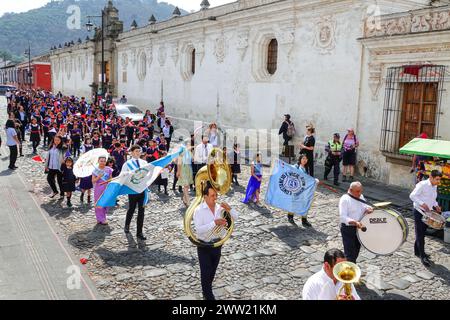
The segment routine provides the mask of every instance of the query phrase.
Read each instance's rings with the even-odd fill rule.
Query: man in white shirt
[[[202,136],[202,143],[197,146],[196,147],[194,151],[193,164],[193,176],[195,180],[196,175],[201,168],[205,165],[207,164],[208,158],[213,148],[213,147],[209,142],[208,144],[209,138],[206,136]]]
[[[340,250],[336,249],[332,249],[325,252],[323,267],[320,271],[310,277],[305,284],[303,288],[302,295],[303,300],[337,300],[337,297],[343,285],[343,284],[336,279],[333,274],[333,269],[336,264],[341,262],[346,261],[344,253]],[[361,300],[355,289],[352,283],[352,294],[354,300]]]
[[[437,201],[437,187],[440,183],[442,178],[442,173],[436,170],[433,170],[429,179],[418,183],[413,191],[410,195],[410,199],[414,202],[415,234],[416,238],[414,248],[415,255],[419,257],[424,265],[427,267],[431,267],[431,262],[428,255],[425,252],[425,233],[427,228],[426,224],[422,222],[422,214],[416,209],[420,209],[426,212],[434,210],[438,213],[442,213]]]
[[[360,250],[361,246],[357,236],[357,229],[363,229],[364,227],[361,221],[365,214],[371,214],[374,209],[367,204],[363,195],[362,194],[363,188],[361,182],[353,182],[350,186],[348,193],[342,196],[339,203],[339,208],[341,227],[340,226],[344,248],[345,256],[349,262],[356,263]]]
[[[205,202],[198,206],[194,214],[193,220],[197,233],[197,237],[200,241],[207,242],[214,240],[215,239],[208,239],[211,232],[216,226],[227,226],[227,220],[223,219],[222,210],[229,212],[235,221],[238,217],[238,213],[225,202],[220,205],[216,203],[217,199],[217,191],[208,183],[203,193]],[[202,291],[205,300],[216,300],[212,290],[212,285],[221,256],[221,247],[214,248],[209,246],[203,247],[199,246],[197,249],[200,266]]]
[[[148,239],[143,234],[144,217],[145,211],[145,205],[147,205],[149,197],[148,196],[148,190],[146,189],[145,191],[139,194],[129,194],[129,208],[127,212],[125,225],[124,232],[129,235],[130,229],[130,225],[137,205],[138,206],[137,227],[137,238],[144,241]],[[148,163],[140,158],[142,151],[140,145],[133,145],[130,149],[130,151],[132,158],[125,163],[122,168],[122,172],[134,171],[139,169],[148,165]]]

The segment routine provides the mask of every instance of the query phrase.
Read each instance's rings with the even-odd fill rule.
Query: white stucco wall
[[[50,59],[52,66],[52,82],[53,92],[61,91],[63,94],[87,97],[91,97],[91,87],[88,86],[94,82],[94,62],[93,49],[91,45],[82,44],[59,51],[59,53],[51,56]]]

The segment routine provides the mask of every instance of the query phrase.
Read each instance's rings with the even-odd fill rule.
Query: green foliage
[[[0,52],[3,51],[10,53],[19,59],[28,48],[28,40],[31,44],[31,53],[33,57],[48,52],[52,46],[57,46],[73,40],[76,43],[79,37],[84,41],[86,36],[93,37],[93,32],[88,33],[85,27],[87,20],[86,15],[100,15],[102,9],[107,4],[108,0],[54,0],[43,7],[26,12],[17,14],[13,13],[7,13],[0,17]],[[147,25],[151,14],[154,14],[158,21],[168,19],[172,14],[175,7],[166,3],[158,3],[157,0],[113,0],[114,5],[119,11],[119,17],[124,23],[124,27],[125,31],[130,29],[131,24],[134,19],[137,21],[139,27]],[[81,30],[70,30],[67,26],[67,21],[72,12],[67,13],[68,9],[72,5],[76,5],[80,7],[81,13]],[[95,22],[100,24],[99,18]]]

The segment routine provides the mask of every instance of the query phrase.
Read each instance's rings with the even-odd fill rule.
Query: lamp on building
[[[101,41],[102,45],[101,54],[102,55],[101,62],[101,94],[102,98],[105,97],[105,57],[104,40],[104,36],[105,20],[107,16],[105,10],[101,10],[101,15],[95,16],[87,16],[88,20],[86,24],[87,32],[91,32],[94,28],[96,31],[97,27],[91,20],[91,18],[101,18]],[[94,38],[95,40],[95,35]]]

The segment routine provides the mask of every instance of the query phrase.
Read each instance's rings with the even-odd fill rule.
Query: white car
[[[123,118],[121,119],[126,120],[127,116],[129,118],[134,122],[138,122],[143,120],[145,114],[140,110],[137,106],[128,104],[118,104],[116,105],[115,106],[116,112],[118,117]]]

